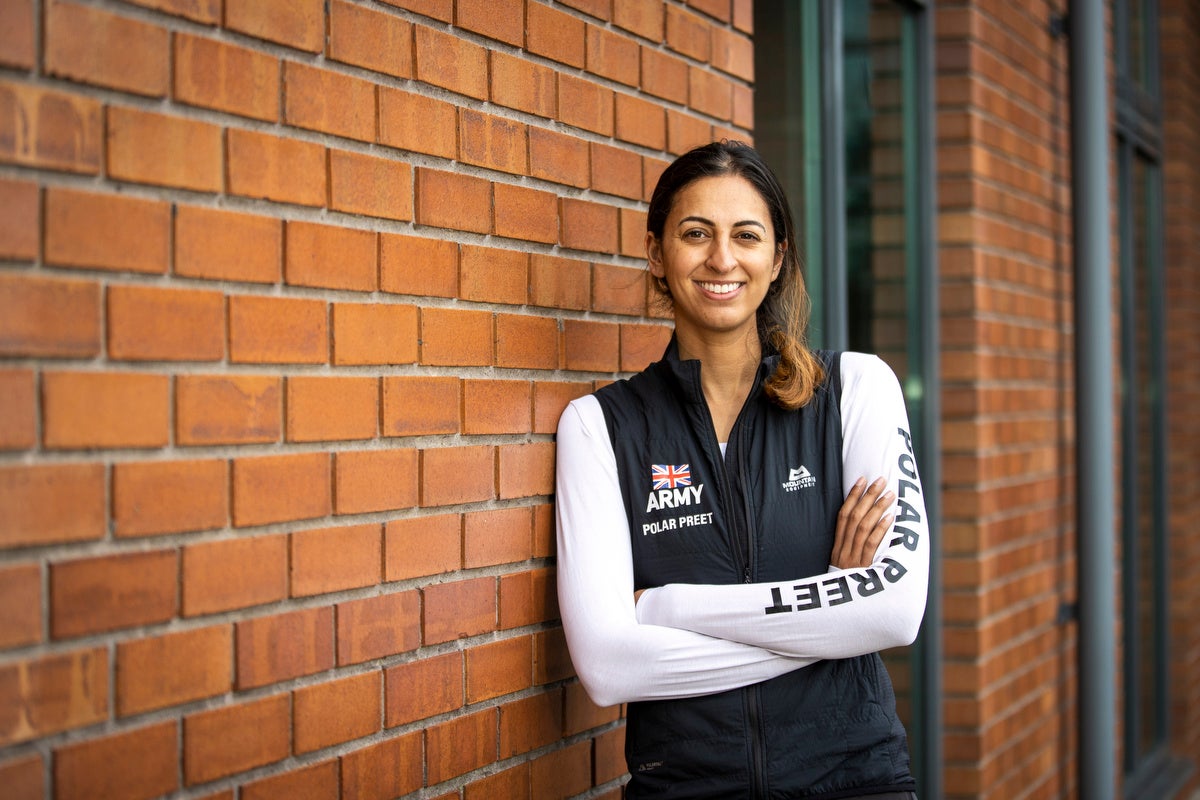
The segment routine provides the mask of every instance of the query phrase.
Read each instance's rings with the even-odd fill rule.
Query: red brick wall
[[[565,402],[659,354],[668,330],[649,310],[641,254],[647,193],[671,155],[716,136],[747,136],[752,124],[749,0],[386,0],[99,0],[9,0],[0,7],[0,780],[12,799],[52,797],[390,797],[422,789],[422,797],[617,797],[622,768],[620,710],[593,708],[574,679],[557,619],[553,587],[552,432]]]
[[[1075,627],[1058,621],[1060,607],[1074,600],[1073,399],[1067,52],[1065,41],[1051,38],[1050,21],[1059,2],[938,2],[935,21],[939,234],[942,287],[944,495],[943,506],[945,692],[944,789],[949,798],[1071,798],[1076,790]]]

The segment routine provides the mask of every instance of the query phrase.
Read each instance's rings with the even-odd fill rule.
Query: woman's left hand
[[[873,562],[875,552],[891,524],[894,514],[886,513],[895,498],[894,493],[886,490],[886,481],[880,477],[864,488],[865,478],[860,478],[854,485],[838,514],[831,560],[833,566],[842,569],[866,567]]]

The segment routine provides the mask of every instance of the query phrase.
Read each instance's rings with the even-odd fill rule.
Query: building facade
[[[879,352],[903,378],[928,500],[936,555],[928,614],[917,644],[889,656],[924,798],[1178,798],[1197,788],[1200,753],[1200,466],[1200,268],[1199,8],[1188,0],[961,0],[6,0],[0,9],[0,788],[11,798],[620,798],[624,711],[593,706],[575,679],[558,621],[554,590],[553,429],[566,402],[657,358],[671,332],[647,285],[643,249],[646,204],[657,176],[673,156],[715,137],[754,140],[789,186],[814,305],[814,344]],[[1103,256],[1080,263],[1081,241],[1080,198],[1104,201]],[[1101,57],[1104,103],[1083,102],[1076,54]],[[1081,368],[1097,351],[1080,306],[1106,324],[1107,369]],[[1107,169],[1082,170],[1080,142],[1099,130]],[[1080,479],[1095,475],[1112,489],[1101,497]],[[1096,407],[1110,423],[1079,429]]]

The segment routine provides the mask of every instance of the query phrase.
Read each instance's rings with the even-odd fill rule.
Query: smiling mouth
[[[707,292],[718,295],[730,294],[740,288],[743,284],[739,282],[722,283],[704,282],[698,282],[698,285]]]

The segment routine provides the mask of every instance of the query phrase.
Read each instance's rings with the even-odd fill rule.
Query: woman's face
[[[665,280],[671,291],[677,332],[700,334],[746,334],[756,330],[756,312],[782,265],[782,250],[775,245],[775,234],[766,202],[746,178],[731,175],[696,179],[677,193],[665,224],[661,241],[648,232],[646,242],[650,273]]]

